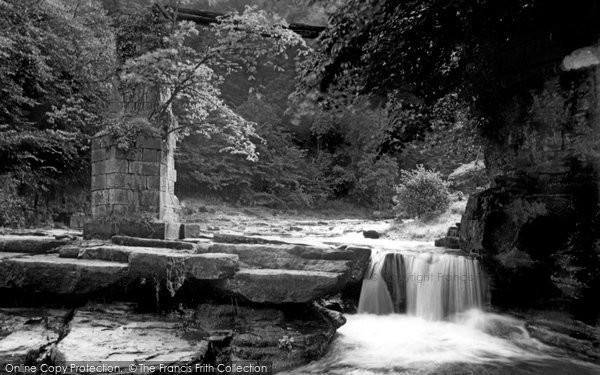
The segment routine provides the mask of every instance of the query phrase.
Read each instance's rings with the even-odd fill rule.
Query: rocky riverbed
[[[76,362],[101,363],[147,361],[176,364],[206,363],[217,364],[243,361],[272,364],[275,371],[303,364],[324,354],[336,331],[345,321],[341,313],[323,307],[323,298],[346,292],[356,292],[369,261],[369,246],[334,245],[316,241],[287,241],[283,236],[277,239],[246,235],[242,232],[224,231],[178,241],[167,241],[117,236],[108,241],[83,240],[78,232],[32,231],[0,236],[0,364],[55,364]]]

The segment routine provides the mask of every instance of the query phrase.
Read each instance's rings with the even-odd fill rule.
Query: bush
[[[403,216],[428,220],[440,215],[448,209],[450,202],[450,193],[448,187],[448,183],[444,181],[439,172],[437,172],[425,169],[422,165],[418,165],[416,169],[409,171],[402,170],[400,178],[400,183],[396,188],[396,194],[393,199],[396,204],[395,209],[399,216]]]

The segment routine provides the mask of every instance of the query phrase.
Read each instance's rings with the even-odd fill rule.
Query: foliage
[[[431,219],[447,210],[450,203],[450,195],[447,182],[443,180],[440,173],[425,169],[422,165],[411,171],[402,170],[400,178],[400,182],[396,189],[396,195],[394,198],[396,205],[395,210],[401,214],[426,220]]]
[[[372,156],[367,155],[357,164],[358,172],[358,178],[353,188],[351,195],[359,203],[379,209],[386,209],[391,208],[393,203],[392,199],[395,191],[394,186],[398,179],[399,175],[398,170],[398,164],[396,160],[386,155],[384,155],[377,159]]]
[[[401,97],[404,102],[433,107],[437,100],[451,94],[457,94],[464,103],[478,112],[473,117],[478,126],[492,127],[491,119],[508,86],[517,83],[526,87],[535,87],[543,76],[545,69],[536,69],[533,49],[539,49],[540,43],[548,43],[547,49],[567,54],[574,49],[589,35],[596,35],[598,30],[594,2],[583,0],[567,9],[560,2],[539,0],[491,0],[471,1],[413,0],[400,2],[391,0],[348,0],[330,19],[331,26],[319,39],[318,53],[306,65],[302,76],[304,88],[309,90],[336,91],[341,87],[353,92]],[[520,76],[515,72],[526,72],[526,77]]]
[[[264,102],[252,94],[248,101],[237,108],[238,112],[246,118],[258,123],[256,131],[261,140],[256,140],[257,153],[261,157],[255,162],[247,161],[243,156],[226,153],[221,151],[227,141],[217,136],[207,140],[201,137],[190,137],[183,141],[177,159],[177,168],[179,172],[180,191],[187,195],[202,193],[210,195],[217,195],[237,203],[252,205],[264,205],[278,207],[294,207],[309,206],[326,195],[317,170],[305,159],[306,154],[293,143],[288,132],[281,127],[281,120],[274,106]]]
[[[208,27],[214,38],[207,38],[201,47],[188,45],[200,32],[193,22],[178,22],[174,19],[161,47],[153,49],[137,57],[127,60],[122,69],[121,78],[125,103],[142,102],[137,107],[146,112],[148,120],[165,135],[174,132],[187,136],[190,132],[208,137],[217,135],[226,141],[223,151],[245,155],[251,160],[256,160],[255,146],[251,139],[256,137],[253,123],[247,121],[230,108],[222,99],[219,87],[227,74],[244,69],[250,72],[255,72],[260,59],[271,55],[285,55],[289,47],[305,45],[301,37],[287,29],[285,20],[248,6],[242,14],[235,12],[221,18],[218,23]],[[268,59],[262,63],[273,66],[272,61]],[[123,116],[130,116],[132,111],[125,111]],[[139,116],[139,112],[132,115]]]
[[[18,195],[16,181],[9,175],[0,176],[0,226],[19,227],[24,225],[25,214],[24,210],[25,204],[25,200]]]
[[[89,145],[88,136],[98,130],[102,121],[102,113],[107,104],[110,92],[110,77],[114,71],[114,40],[109,19],[97,2],[90,0],[22,0],[0,0],[0,97],[0,174],[12,173],[20,196],[33,204],[31,208],[38,211],[56,188],[70,181],[75,185],[86,183],[89,164]]]

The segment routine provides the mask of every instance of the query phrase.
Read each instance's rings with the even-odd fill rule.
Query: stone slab
[[[48,236],[20,235],[5,235],[0,237],[0,252],[24,253],[37,254],[42,254],[50,251],[60,246],[70,243],[71,239],[64,239],[58,240],[54,237]]]
[[[225,290],[255,303],[279,304],[290,303],[307,303],[321,297],[337,293],[343,285],[343,278],[340,274],[327,272],[269,269],[240,269],[232,279],[226,281]]]
[[[189,254],[178,252],[160,252],[153,248],[152,251],[140,251],[132,252],[129,257],[130,275],[133,278],[147,278],[151,277],[165,280],[177,279],[182,283],[187,278],[198,280],[217,280],[232,277],[238,268],[238,256],[231,254]]]
[[[111,240],[114,243],[118,245],[131,246],[149,247],[164,248],[184,250],[194,250],[194,244],[189,242],[166,240],[152,239],[135,237],[123,236],[113,236]]]
[[[66,258],[59,258],[57,253],[50,255],[40,255],[17,258],[3,259],[0,263],[0,288],[14,288],[30,292],[38,292],[65,295],[84,295],[100,291],[119,284],[126,280],[128,268],[126,264],[94,260],[82,260]]]
[[[107,223],[103,222],[93,221],[84,224],[84,238],[89,239],[93,238],[108,239],[116,235],[154,239],[179,239],[180,223]]]
[[[134,253],[151,254],[172,254],[174,250],[163,248],[164,249],[149,247],[137,247],[113,245],[107,245],[105,246],[101,246],[85,248],[80,249],[77,257],[80,259],[93,259],[114,262],[128,263],[130,255]]]
[[[198,252],[219,253],[237,254],[243,267],[252,268],[283,269],[347,273],[350,268],[350,261],[344,260],[304,259],[293,254],[294,245],[271,245],[249,244],[232,244],[219,243],[208,246],[197,245]]]

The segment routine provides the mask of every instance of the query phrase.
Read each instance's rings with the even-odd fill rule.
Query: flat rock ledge
[[[25,257],[18,257],[3,259],[0,263],[0,288],[14,288],[36,293],[46,293],[68,295],[82,295],[91,294],[121,283],[128,275],[128,264],[117,263],[98,260],[83,260],[59,258],[56,254]]]
[[[226,280],[225,291],[235,294],[255,303],[279,304],[292,303],[306,303],[321,297],[337,293],[343,285],[343,275],[331,272],[307,271],[272,269],[241,269],[232,279]]]
[[[191,280],[190,288],[210,288],[255,304],[305,304],[323,297],[335,295],[349,285],[360,283],[369,261],[370,249],[359,247],[341,247],[279,243],[254,244],[242,243],[193,243],[115,236],[110,243],[99,241],[73,241],[62,243],[61,247],[52,249],[52,254],[34,254],[26,252],[0,252],[0,291],[12,290],[16,293],[43,293],[48,295],[77,296],[81,297],[102,295],[109,300],[134,297],[134,294],[146,295],[166,290],[168,295],[161,292],[161,297],[174,297],[187,280]],[[34,241],[56,245],[50,236],[42,241],[39,236]],[[27,236],[22,244],[12,248],[18,249],[31,241]],[[156,292],[144,285],[157,287]]]

